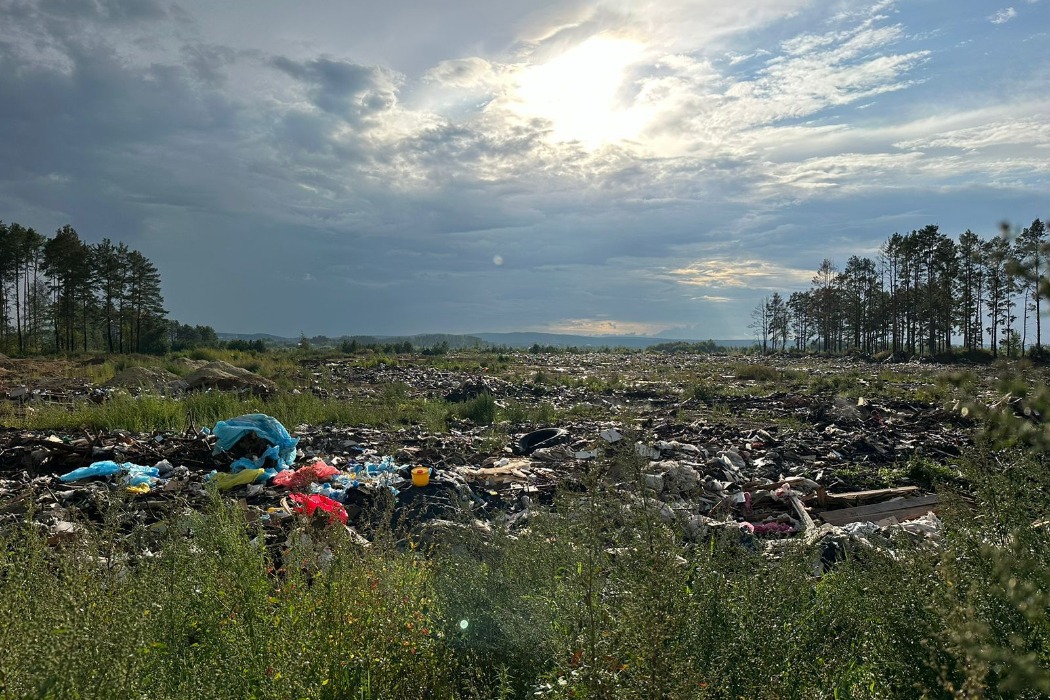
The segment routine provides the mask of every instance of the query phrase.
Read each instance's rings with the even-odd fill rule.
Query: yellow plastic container
[[[417,467],[412,469],[412,482],[414,486],[421,487],[427,486],[429,484],[430,474],[430,469],[425,467]]]

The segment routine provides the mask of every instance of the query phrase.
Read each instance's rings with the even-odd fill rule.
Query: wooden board
[[[875,504],[822,512],[818,515],[827,523],[838,526],[856,522],[877,521],[892,517],[901,521],[921,516],[930,511],[937,511],[939,503],[939,497],[935,494],[916,498],[893,500]]]
[[[900,496],[907,497],[919,494],[919,486],[907,486],[905,487],[879,489],[841,493],[818,493],[818,501],[823,505],[854,505],[872,501],[884,500]]]

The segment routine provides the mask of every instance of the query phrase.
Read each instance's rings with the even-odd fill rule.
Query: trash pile
[[[411,465],[399,465],[388,455],[373,461],[364,457],[355,461],[336,456],[331,466],[321,459],[311,459],[297,449],[298,442],[279,421],[265,414],[248,414],[217,423],[213,430],[202,430],[196,441],[211,445],[211,456],[233,460],[221,471],[214,469],[202,476],[183,465],[175,466],[166,457],[152,466],[104,459],[57,476],[59,484],[69,487],[91,480],[122,488],[131,496],[179,494],[185,492],[203,495],[209,483],[222,493],[242,489],[235,494],[260,503],[269,502],[269,507],[260,508],[260,516],[266,519],[283,509],[283,514],[296,513],[310,516],[322,512],[346,525],[350,519],[344,503],[369,492],[384,489],[396,497],[400,488],[412,483]],[[79,455],[81,445],[70,445],[53,436],[42,441],[54,447],[61,445]],[[66,502],[74,491],[55,491],[57,502]],[[156,447],[132,443],[137,449],[157,453]],[[159,444],[164,440],[159,436],[153,442]],[[297,460],[306,463],[296,467]]]
[[[622,445],[626,438],[617,427],[606,427],[591,441],[571,442],[563,430],[546,429],[521,437],[515,450],[528,456],[487,460],[481,468],[457,467],[453,470],[482,493],[501,494],[511,512],[517,502],[526,504],[564,478],[568,465],[586,463],[614,449],[627,450],[630,459],[613,459],[604,478],[623,485],[624,498],[638,500],[667,524],[678,526],[685,540],[697,542],[716,534],[731,534],[745,541],[802,537],[807,543],[831,543],[841,553],[850,541],[889,550],[890,538],[896,531],[935,541],[940,534],[939,497],[916,486],[854,490],[834,478],[837,489],[809,477],[830,474],[823,460],[802,461],[805,466],[786,470],[811,474],[786,474],[780,456],[784,443],[765,429],[751,430],[743,442],[744,447],[699,445],[675,439]],[[528,522],[528,512],[510,513],[503,521],[513,526]],[[641,482],[640,496],[630,486]],[[544,445],[530,451],[523,445]]]
[[[898,532],[933,540],[940,533],[939,497],[916,486],[857,488],[849,485],[849,470],[862,466],[870,472],[918,453],[935,460],[957,452],[970,439],[948,414],[932,415],[930,409],[840,400],[820,402],[784,396],[766,404],[805,412],[808,429],[788,429],[775,424],[752,428],[702,419],[687,423],[643,419],[628,425],[586,419],[526,432],[510,445],[485,454],[481,427],[430,434],[419,428],[398,430],[297,426],[295,437],[275,419],[260,412],[219,422],[212,428],[142,437],[120,431],[75,439],[6,429],[0,436],[0,524],[31,512],[50,537],[69,538],[78,518],[101,519],[107,507],[118,502],[131,524],[149,525],[186,508],[204,508],[212,489],[235,501],[267,529],[268,540],[282,541],[288,524],[314,518],[349,529],[362,544],[378,524],[395,518],[406,531],[425,532],[466,521],[483,530],[497,525],[513,529],[526,527],[535,509],[548,506],[561,486],[581,491],[582,473],[598,473],[613,488],[622,488],[625,500],[638,499],[692,543],[717,534],[770,548],[787,539],[819,544],[829,562],[856,544],[890,550],[890,541]]]

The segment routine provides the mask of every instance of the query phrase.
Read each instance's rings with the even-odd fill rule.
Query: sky
[[[0,0],[0,217],[50,233],[67,222],[90,244],[107,237],[139,250],[159,267],[170,317],[223,332],[328,335],[523,331],[656,335],[672,338],[748,338],[751,311],[765,295],[805,289],[824,257],[842,266],[851,254],[874,256],[888,236],[936,224],[953,238],[967,229],[992,237],[1004,219],[1020,226],[1050,215],[1050,0],[632,0],[393,0],[386,2],[347,0]]]

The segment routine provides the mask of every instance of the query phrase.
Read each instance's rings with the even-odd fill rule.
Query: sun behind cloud
[[[520,72],[512,97],[515,110],[524,117],[548,119],[552,126],[552,136],[555,141],[578,141],[588,148],[637,136],[645,125],[649,116],[645,110],[622,97],[629,68],[642,60],[645,54],[645,45],[631,39],[597,34],[543,63],[526,67]]]

